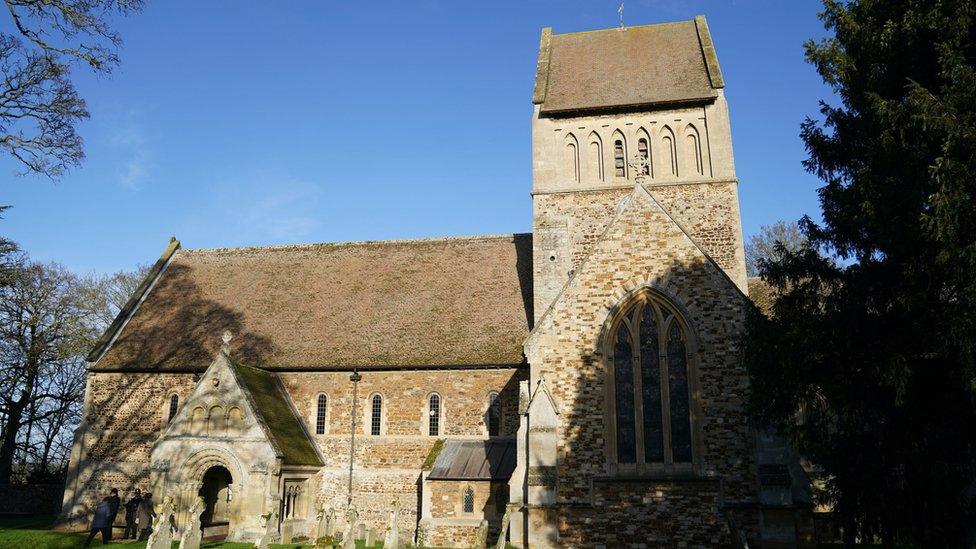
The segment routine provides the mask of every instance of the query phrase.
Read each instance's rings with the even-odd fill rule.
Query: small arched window
[[[178,395],[174,394],[170,396],[169,402],[168,417],[167,421],[171,422],[175,416],[177,412],[178,408],[179,399]]]
[[[618,465],[660,464],[667,467],[684,464],[690,466],[693,457],[692,438],[692,407],[688,349],[684,323],[670,304],[646,290],[636,298],[613,323],[608,342],[608,373],[612,378],[612,437],[611,454]]]
[[[639,156],[644,159],[645,163],[641,170],[644,176],[650,175],[650,160],[648,142],[646,138],[640,138],[637,145],[638,151]]]
[[[697,175],[704,175],[704,168],[702,160],[702,153],[699,135],[697,130],[693,125],[689,124],[686,129],[685,163],[687,168],[694,171]]]
[[[615,176],[621,178],[626,177],[626,167],[624,143],[622,137],[614,140],[613,144]]]
[[[469,486],[465,488],[463,495],[463,513],[474,513],[474,490]]]
[[[218,405],[212,407],[209,412],[208,419],[208,432],[210,436],[221,436],[225,434],[225,424],[224,409]]]
[[[382,407],[383,407],[381,395],[377,394],[372,397],[371,406],[371,418],[370,431],[371,435],[376,436],[381,435],[382,427]]]
[[[315,433],[319,435],[325,434],[327,405],[327,397],[323,394],[319,394],[316,400],[315,432]]]
[[[500,436],[501,428],[501,405],[498,392],[491,392],[488,398],[487,423],[489,436]]]
[[[565,141],[566,153],[566,175],[574,181],[579,181],[580,177],[579,162],[579,151],[578,142],[573,134],[569,133],[566,137]]]
[[[440,398],[438,394],[433,394],[429,396],[428,409],[428,432],[429,436],[439,436],[440,418],[441,413]]]
[[[674,177],[678,176],[678,159],[674,133],[668,126],[664,126],[661,131],[661,146],[663,158],[663,169],[666,175]]]

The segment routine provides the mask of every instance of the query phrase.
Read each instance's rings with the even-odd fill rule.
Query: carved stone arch
[[[579,143],[573,132],[568,132],[564,138],[564,150],[565,157],[562,163],[564,167],[564,172],[566,179],[576,182],[580,182],[580,158]]]
[[[627,310],[640,295],[645,292],[653,292],[675,309],[682,321],[692,345],[697,349],[699,341],[698,336],[698,327],[702,320],[690,305],[693,297],[666,278],[660,277],[647,278],[630,280],[618,287],[604,303],[600,314],[602,318],[594,348],[594,355],[605,358],[607,352],[606,344],[616,319],[622,312]]]
[[[586,171],[587,179],[591,181],[605,181],[605,168],[604,164],[605,160],[603,141],[599,134],[595,131],[591,131],[587,139],[586,164]]]
[[[213,466],[222,466],[230,472],[235,484],[243,482],[244,478],[244,470],[239,460],[231,453],[223,449],[214,447],[208,447],[196,451],[187,458],[180,470],[183,480],[187,482],[201,482],[204,474]]]
[[[681,157],[684,165],[683,170],[686,174],[692,175],[705,176],[705,169],[701,136],[694,124],[690,123],[685,126]]]
[[[654,149],[650,135],[644,127],[640,127],[636,133],[636,154],[644,156],[647,162],[647,165],[644,170],[644,175],[653,178],[654,176]]]
[[[660,172],[663,177],[668,178],[675,178],[679,176],[679,161],[677,145],[675,134],[669,125],[663,125],[659,132],[660,150]]]
[[[614,177],[628,179],[628,151],[627,140],[624,134],[617,128],[611,136],[610,144],[612,153],[613,163]]]

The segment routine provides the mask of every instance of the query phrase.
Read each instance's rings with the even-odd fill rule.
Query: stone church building
[[[396,504],[401,537],[435,546],[471,545],[484,519],[493,543],[506,517],[511,544],[530,547],[731,546],[745,540],[788,546],[796,540],[797,492],[776,448],[749,428],[745,412],[749,378],[736,357],[748,293],[725,84],[705,19],[560,35],[543,28],[532,100],[532,234],[216,249],[185,249],[174,238],[90,356],[83,421],[76,432],[61,519],[87,521],[94,503],[111,488],[139,488],[175,498],[177,526],[187,523],[186,509],[197,494],[206,498],[205,534],[252,541],[260,535],[261,515],[277,510],[282,529],[311,537],[319,508],[334,511],[341,531],[350,499],[365,527],[385,532]]]

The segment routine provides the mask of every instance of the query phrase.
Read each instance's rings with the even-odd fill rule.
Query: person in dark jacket
[[[144,496],[137,510],[137,516],[139,531],[139,540],[147,540],[152,530],[152,522],[155,515],[154,507],[151,493],[147,492]]]
[[[110,541],[112,538],[112,529],[114,526],[121,502],[119,497],[117,488],[112,488],[110,492],[109,501],[108,500],[110,511],[110,519],[108,529],[108,537]]]
[[[141,491],[138,488],[134,490],[134,495],[124,504],[125,512],[125,529],[123,539],[136,539],[138,535],[138,531],[136,525],[136,521],[137,511],[142,501]]]
[[[103,545],[108,544],[110,540],[111,519],[110,497],[105,497],[96,507],[89,535],[83,546],[88,547],[96,535],[101,532]]]

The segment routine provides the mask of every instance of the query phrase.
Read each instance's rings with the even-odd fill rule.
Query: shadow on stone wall
[[[176,393],[181,407],[196,385],[196,381],[213,360],[220,347],[222,334],[226,329],[233,334],[232,355],[245,364],[258,365],[276,349],[269,338],[246,330],[241,313],[204,297],[195,281],[191,267],[172,264],[107,354],[89,373],[89,405],[75,436],[59,524],[65,526],[90,520],[95,503],[114,487],[126,501],[132,489],[149,489],[150,450],[167,425],[169,396]],[[158,502],[163,494],[156,494]]]

